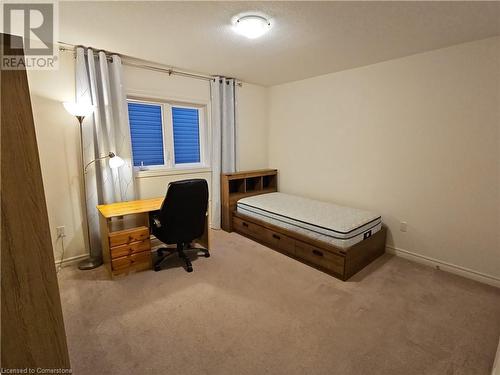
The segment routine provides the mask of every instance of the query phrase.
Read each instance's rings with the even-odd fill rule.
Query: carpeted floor
[[[212,258],[197,258],[193,263],[195,271],[189,275],[181,268],[170,268],[157,273],[148,270],[112,282],[103,268],[82,272],[70,267],[64,268],[59,274],[64,316],[72,365],[75,375],[136,374],[209,374],[220,375],[301,374],[355,375],[456,374],[490,374],[500,333],[500,290],[388,255],[383,256],[348,281],[343,282],[238,235],[212,231]]]

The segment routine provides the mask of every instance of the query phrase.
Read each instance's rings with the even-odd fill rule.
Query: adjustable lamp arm
[[[89,166],[97,161],[102,160],[108,158],[112,158],[116,156],[113,152],[109,152],[109,154],[95,159],[86,164],[84,168],[84,172],[85,174],[87,173],[87,169]]]

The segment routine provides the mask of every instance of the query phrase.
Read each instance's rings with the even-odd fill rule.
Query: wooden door
[[[4,70],[0,72],[1,170],[1,368],[69,368],[70,366],[52,246],[33,119],[26,70]],[[0,33],[1,44],[10,46],[10,37]]]

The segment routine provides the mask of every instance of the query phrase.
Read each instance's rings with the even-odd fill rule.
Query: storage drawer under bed
[[[332,246],[332,250],[327,250],[322,246],[316,246],[315,241],[307,242],[302,239],[296,239],[292,232],[285,234],[280,231],[275,231],[271,229],[266,225],[240,214],[233,213],[232,222],[233,228],[236,232],[250,237],[276,250],[287,254],[299,260],[323,270],[328,273],[345,281],[379,256],[384,253],[385,247],[386,230],[383,226],[380,231],[359,243],[346,249],[340,249]]]
[[[269,245],[279,251],[285,252],[293,255],[295,251],[295,240],[283,234],[264,227],[258,224],[256,224],[250,221],[244,220],[234,216],[233,219],[233,229],[240,233],[246,234],[261,242]]]
[[[318,266],[326,269],[339,275],[344,275],[344,268],[345,258],[341,256],[315,246],[296,240],[295,243],[295,256],[308,262]]]
[[[273,247],[280,251],[283,251],[290,254],[295,254],[295,240],[281,233],[276,232],[269,229],[265,228],[264,233],[265,239],[264,241],[269,244]]]
[[[265,244],[278,251],[286,253],[315,266],[320,267],[341,277],[344,275],[344,264],[345,258],[342,256],[301,241],[295,239],[276,231],[270,229],[249,220],[245,220],[237,216],[233,216],[233,229],[238,232],[249,236]]]
[[[243,220],[237,217],[233,217],[233,229],[241,233],[243,233],[259,239],[261,238],[262,229],[264,229],[262,227],[249,221]]]

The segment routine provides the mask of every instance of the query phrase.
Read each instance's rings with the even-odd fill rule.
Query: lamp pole
[[[96,257],[92,256],[92,250],[90,232],[90,227],[89,223],[88,214],[86,182],[86,175],[84,167],[85,163],[84,155],[83,138],[83,121],[85,116],[76,116],[77,120],[78,119],[80,131],[80,149],[81,153],[82,173],[83,189],[84,213],[86,224],[86,236],[89,249],[89,257],[79,262],[78,267],[81,270],[88,270],[93,269],[99,266],[103,263],[101,257]]]
[[[83,121],[86,115],[90,114],[95,110],[95,106],[87,103],[82,103],[64,102],[63,105],[66,110],[71,114],[76,117],[79,123],[80,139],[81,162],[83,189],[84,214],[85,218],[86,226],[83,230],[85,234],[89,248],[89,257],[78,263],[78,269],[85,270],[93,269],[99,266],[103,263],[102,256],[93,256],[92,249],[89,220],[88,215],[86,175],[87,167],[99,160],[110,158],[110,169],[118,168],[124,164],[124,161],[113,152],[108,152],[106,156],[99,157],[86,164],[85,164],[83,140]]]

